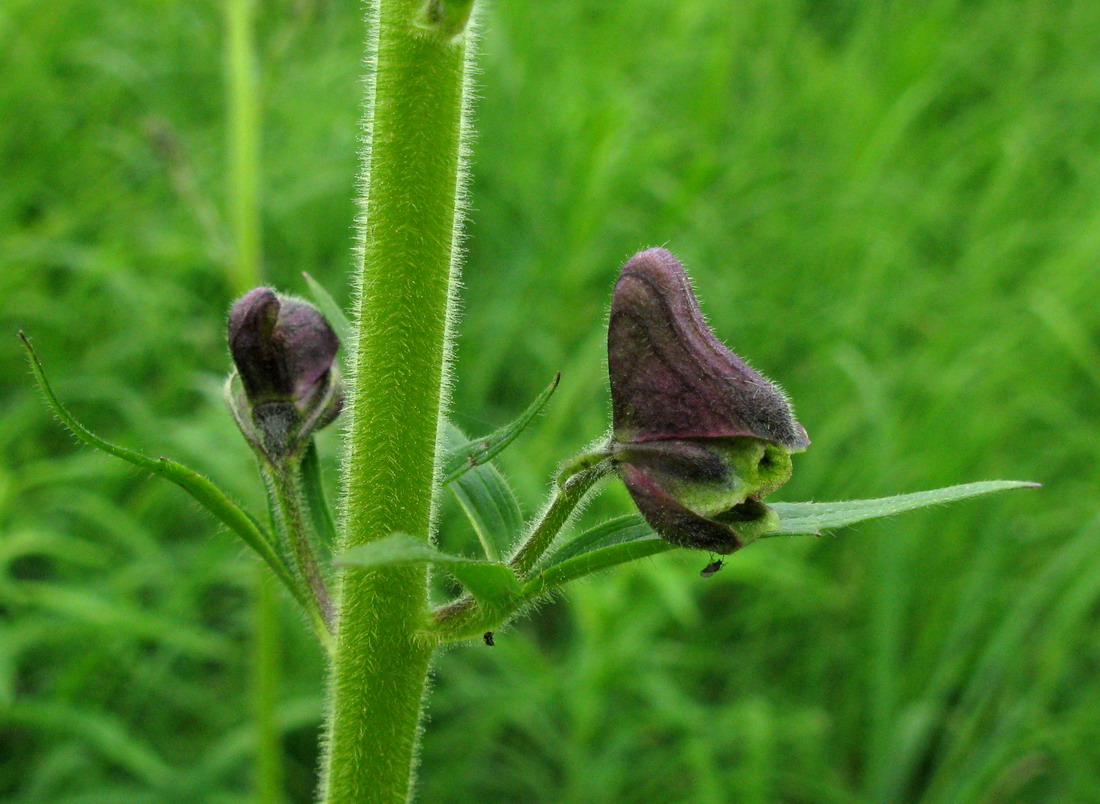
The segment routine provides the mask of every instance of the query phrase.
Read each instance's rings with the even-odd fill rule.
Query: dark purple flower
[[[342,406],[342,388],[334,361],[340,342],[330,325],[317,308],[299,299],[281,296],[268,288],[260,287],[249,292],[234,304],[229,314],[228,341],[236,371],[230,378],[227,393],[231,408],[243,432],[253,446],[269,457],[281,457],[295,452],[306,443],[314,431],[330,423],[339,413]]]
[[[803,450],[811,443],[782,392],[721,343],[707,326],[682,266],[670,252],[656,247],[637,254],[626,263],[613,292],[608,341],[614,439],[612,449],[625,484],[643,516],[661,537],[673,543],[723,554],[732,552],[777,524],[776,514],[759,500],[784,482],[790,475],[790,453]]]

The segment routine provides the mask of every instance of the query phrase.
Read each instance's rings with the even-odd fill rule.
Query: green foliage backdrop
[[[1100,60],[1100,5],[1086,0],[938,0],[922,3],[785,0],[497,3],[484,8],[463,320],[458,346],[454,420],[472,433],[505,423],[561,369],[563,381],[545,416],[499,459],[530,513],[556,463],[605,430],[607,413],[603,345],[606,305],[619,264],[641,246],[666,245],[685,261],[717,333],[789,391],[813,440],[783,499],[868,497],[994,477],[1041,480],[1046,488],[852,529],[834,537],[757,543],[705,581],[702,556],[667,555],[581,585],[489,647],[462,647],[439,657],[419,788],[424,802],[1095,802],[1100,785],[1100,471]],[[112,441],[188,461],[260,508],[252,461],[221,402],[228,256],[223,8],[212,0],[6,1],[0,5],[0,550],[0,798],[16,802],[237,802],[249,800],[253,560],[178,490],[73,444],[36,398],[14,333],[29,331],[70,408]],[[362,40],[361,5],[351,0],[262,0],[257,10],[263,137],[262,214],[267,282],[300,293],[305,269],[346,301],[353,233]],[[323,664],[304,625],[285,604],[279,712],[289,801],[311,800]],[[443,516],[448,550],[476,541],[449,502]],[[586,515],[591,519],[629,511],[627,495],[615,487]],[[330,433],[320,445],[331,468],[338,445]]]

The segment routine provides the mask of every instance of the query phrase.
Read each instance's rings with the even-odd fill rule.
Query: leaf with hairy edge
[[[348,342],[352,329],[350,321],[341,307],[322,285],[307,272],[303,272],[302,275],[306,282],[311,296],[335,332],[342,343]]]
[[[593,527],[567,542],[544,562],[545,568],[559,564],[576,556],[601,548],[652,537],[654,532],[639,515],[627,515],[612,519]]]
[[[922,508],[1016,488],[1036,488],[1040,484],[1024,481],[985,481],[877,499],[823,503],[807,502],[770,504],[780,516],[780,529],[761,537],[818,534],[821,530],[837,528]],[[629,560],[630,550],[620,553],[602,551],[609,548],[625,548],[628,544],[651,541],[657,537],[639,515],[629,515],[613,519],[592,528],[564,545],[547,560],[545,570],[539,577],[557,577],[557,573],[564,573],[572,581],[576,568],[585,565],[574,563],[577,559],[600,553],[595,571]],[[653,555],[663,551],[653,544],[641,549],[645,555]],[[558,569],[568,562],[569,568]],[[616,556],[628,556],[621,560]]]
[[[346,551],[337,562],[341,565],[368,568],[417,564],[434,564],[442,567],[451,574],[483,605],[494,610],[507,610],[522,590],[512,570],[504,564],[475,560],[440,552],[422,540],[405,534],[396,533]]]
[[[153,458],[103,440],[79,423],[60,402],[49,383],[40,360],[26,335],[21,331],[19,334],[28,353],[32,371],[48,405],[61,422],[82,442],[173,482],[190,494],[196,501],[238,535],[263,559],[299,603],[306,605],[305,595],[274,547],[271,537],[250,514],[231,501],[222,491],[209,480],[180,463],[164,458]]]
[[[526,583],[523,589],[525,600],[532,600],[573,580],[626,563],[681,548],[676,545],[666,542],[650,532],[649,535],[637,537],[631,540],[592,550],[570,558],[545,569]]]
[[[522,432],[545,405],[558,385],[561,376],[559,371],[551,383],[528,407],[517,419],[488,435],[469,441],[450,450],[444,459],[442,484],[449,484],[473,467],[486,463],[502,451]]]
[[[866,500],[830,502],[769,503],[780,517],[780,529],[765,536],[816,534],[823,530],[841,527],[868,520],[885,517],[930,506],[956,501],[1000,491],[1019,488],[1037,488],[1041,484],[1025,481],[985,481],[947,487],[939,489]]]

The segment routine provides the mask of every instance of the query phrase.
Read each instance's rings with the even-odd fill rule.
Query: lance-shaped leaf
[[[511,488],[501,473],[490,462],[473,467],[458,476],[449,486],[474,529],[487,559],[492,562],[498,561],[518,538],[523,527],[522,512]],[[447,423],[445,432],[447,444],[462,444],[466,442],[466,435],[453,423]]]
[[[450,486],[476,533],[486,556],[491,561],[499,560],[518,538],[523,527],[523,517],[513,492],[500,472],[491,464],[477,467],[461,476]]]
[[[503,427],[485,436],[465,442],[449,450],[444,460],[442,484],[450,483],[472,468],[490,461],[513,441],[541,411],[555,390],[560,380],[560,371],[549,384],[519,417]]]
[[[28,353],[33,374],[49,406],[61,422],[82,442],[177,484],[192,496],[196,501],[238,535],[264,560],[296,600],[304,606],[306,602],[305,594],[274,547],[272,538],[258,523],[254,517],[231,501],[226,494],[206,478],[178,462],[163,458],[152,458],[132,450],[111,443],[94,434],[73,417],[56,396],[45,374],[40,360],[26,335],[20,331],[20,336]]]
[[[521,588],[512,570],[504,564],[475,560],[438,551],[421,539],[398,533],[350,549],[341,556],[337,563],[341,565],[368,568],[417,564],[434,564],[443,568],[457,579],[474,597],[479,603],[493,611],[506,611],[520,595]]]
[[[559,564],[576,556],[602,548],[646,538],[653,538],[653,531],[642,518],[636,515],[625,515],[606,521],[587,530],[567,542],[549,556],[543,563],[544,568]]]
[[[324,490],[317,448],[315,442],[311,440],[304,453],[301,465],[302,487],[306,498],[313,527],[324,543],[330,547],[338,543],[338,533],[333,513]]]
[[[825,531],[912,511],[1013,489],[1037,488],[1041,485],[1033,482],[1000,480],[978,482],[875,499],[833,502],[775,502],[771,506],[778,516],[778,525],[773,531],[762,534],[760,538],[794,535],[817,535]],[[643,555],[655,555],[664,551],[649,543],[656,537],[641,516],[629,515],[615,518],[592,528],[566,543],[545,562],[544,578],[540,583],[548,587],[562,583],[561,578],[566,577],[571,580],[596,569],[581,571],[582,567],[604,569]],[[643,541],[646,545],[639,553],[624,546]],[[546,571],[568,562],[570,567],[551,574]],[[593,553],[600,555],[583,562],[573,560]],[[676,545],[668,544],[666,549],[673,549]]]
[[[1037,488],[1041,485],[1033,482],[1000,480],[976,482],[937,489],[866,500],[823,502],[772,503],[772,507],[780,517],[780,527],[770,536],[806,534],[813,534],[873,519],[887,517],[918,509],[985,495],[999,491],[1022,488]]]

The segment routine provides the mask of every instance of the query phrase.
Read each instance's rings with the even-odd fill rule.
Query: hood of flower
[[[636,254],[624,266],[613,293],[608,338],[608,360],[613,408],[613,426],[617,441],[640,442],[678,438],[713,438],[750,436],[779,444],[794,452],[810,445],[805,430],[795,418],[789,402],[779,388],[749,366],[722,343],[707,326],[683,267],[670,252],[656,247]]]
[[[683,267],[669,251],[651,248],[632,257],[623,268],[613,294],[608,337],[608,360],[613,412],[612,453],[627,488],[643,516],[659,536],[673,543],[725,554],[778,527],[778,516],[761,500],[791,477],[791,453],[805,449],[810,442],[783,392],[725,346],[707,326]]]
[[[280,296],[269,288],[261,287],[251,291],[236,302],[230,311],[228,336],[231,354],[249,400],[253,405],[278,401],[304,403],[325,380],[332,367],[340,342],[323,315],[313,305],[298,299]]]
[[[332,328],[318,309],[305,301],[280,295],[268,288],[260,287],[251,291],[236,302],[230,312],[228,326],[229,347],[236,369],[227,382],[226,397],[240,429],[256,452],[269,460],[280,460],[297,454],[315,432],[335,420],[343,405],[343,389],[334,360],[340,343]]]

